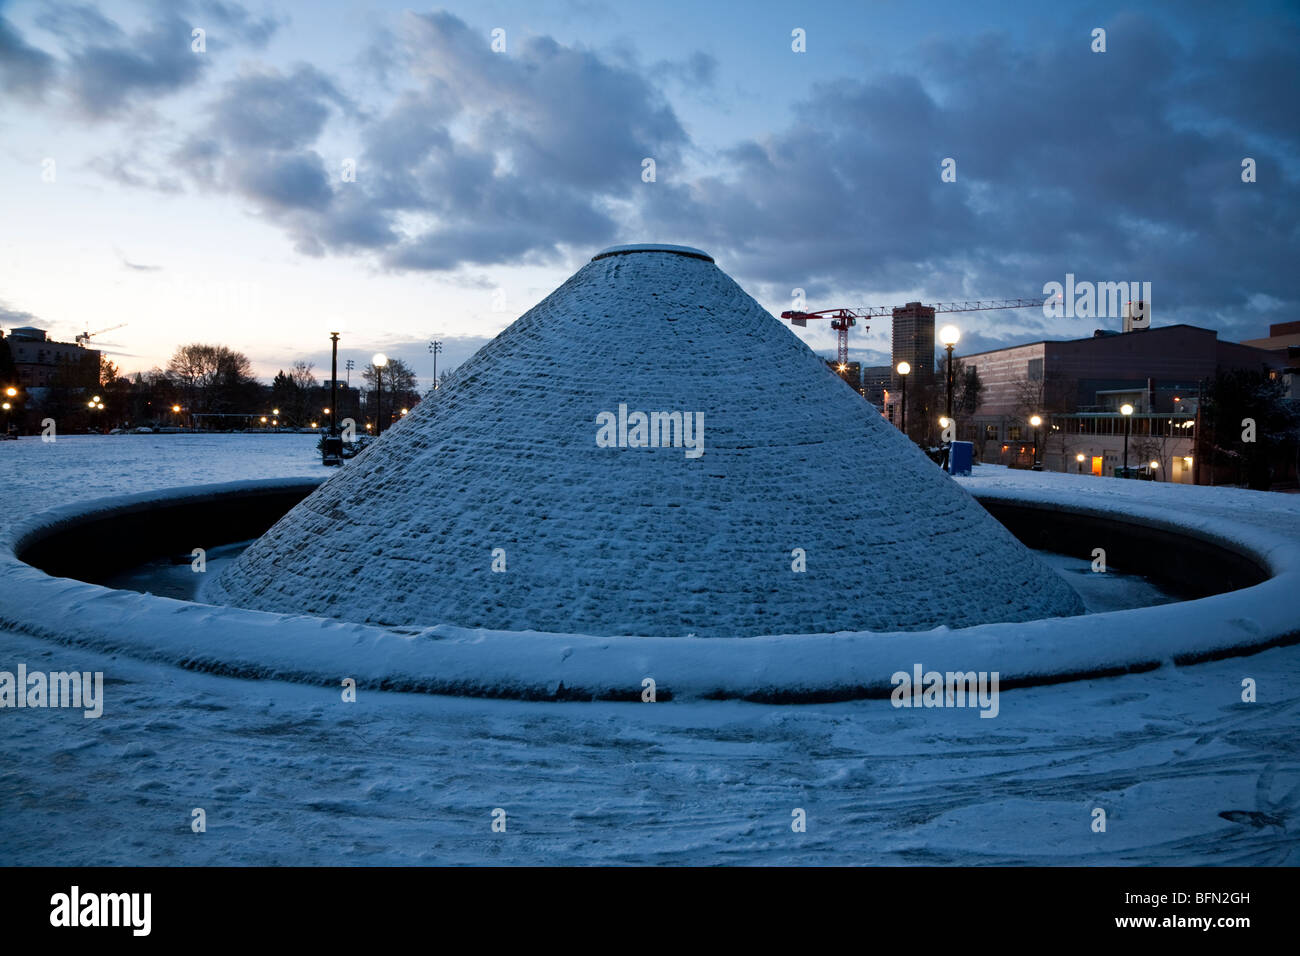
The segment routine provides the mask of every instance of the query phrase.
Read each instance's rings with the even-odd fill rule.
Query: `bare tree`
[[[1072,431],[1067,421],[1055,417],[1077,412],[1077,381],[1066,379],[1023,378],[1013,384],[1014,407],[1013,418],[1022,426],[1025,440],[1033,440],[1033,427],[1030,422],[1035,414],[1043,419],[1038,431],[1040,459],[1050,453],[1061,455],[1062,469],[1068,469],[1068,455],[1077,442],[1077,434]]]
[[[193,343],[177,347],[167,367],[167,376],[180,388],[191,410],[198,412],[222,411],[234,406],[256,382],[251,373],[251,364],[247,356],[221,345]]]

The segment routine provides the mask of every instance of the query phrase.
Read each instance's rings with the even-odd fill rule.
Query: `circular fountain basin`
[[[1109,565],[1148,577],[1187,600],[1149,607],[1036,621],[891,633],[853,632],[726,638],[607,636],[462,628],[445,624],[397,628],[204,604],[90,584],[164,555],[183,555],[257,537],[318,485],[318,480],[291,479],[201,486],[104,499],[43,512],[15,527],[0,550],[0,625],[57,642],[229,675],[293,680],[336,686],[345,678],[376,689],[526,698],[641,700],[644,678],[654,679],[657,700],[737,698],[769,702],[807,702],[890,696],[892,675],[920,664],[927,670],[998,672],[1002,688],[1106,676],[1245,654],[1300,641],[1300,621],[1288,608],[1300,582],[1300,542],[1228,521],[1179,517],[1125,500],[1108,500],[1105,510],[1044,491],[980,489],[976,499],[1026,545],[1086,558],[1104,548]]]

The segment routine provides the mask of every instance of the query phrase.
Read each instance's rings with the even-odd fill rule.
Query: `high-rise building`
[[[908,386],[914,387],[931,382],[934,376],[935,350],[935,310],[918,302],[910,302],[893,310],[891,392],[901,389],[896,366],[904,360],[912,366]]]
[[[891,366],[869,366],[862,369],[861,379],[864,396],[868,401],[879,408],[884,408],[885,392],[892,388]]]

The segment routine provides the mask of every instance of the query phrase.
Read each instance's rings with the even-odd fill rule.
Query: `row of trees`
[[[107,356],[100,355],[99,388],[55,386],[30,395],[26,389],[12,404],[9,418],[30,433],[44,417],[54,417],[64,431],[103,431],[116,427],[191,425],[206,428],[240,428],[259,423],[262,416],[288,427],[305,427],[325,421],[324,409],[329,406],[331,390],[318,379],[312,362],[298,361],[277,373],[269,386],[257,380],[247,355],[223,345],[194,343],[178,346],[165,367],[125,376]],[[417,377],[401,359],[392,358],[382,370],[382,379],[372,364],[364,367],[359,386],[338,391],[338,418],[352,417],[361,425],[381,413],[388,422],[420,400]],[[382,413],[377,400],[377,385],[382,384]]]

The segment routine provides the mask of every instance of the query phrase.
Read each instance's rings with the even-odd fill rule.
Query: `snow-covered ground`
[[[981,719],[976,709],[894,709],[886,700],[797,707],[702,701],[647,704],[515,702],[362,691],[354,705],[329,688],[219,677],[63,646],[0,630],[0,669],[104,671],[104,717],[84,720],[80,711],[0,709],[0,864],[660,863],[969,863],[1300,864],[1300,647],[1129,676],[1003,692],[997,719]],[[118,436],[0,444],[0,482],[8,503],[0,527],[39,509],[86,498],[242,478],[318,475],[313,436]],[[1300,539],[1300,497],[979,468],[967,486],[1061,489],[1075,496],[1135,495],[1189,518],[1222,515]],[[1257,680],[1259,702],[1241,703],[1241,681]],[[207,811],[207,833],[190,831],[193,809]],[[807,811],[807,833],[791,832],[793,809]],[[506,833],[492,832],[492,809],[507,812]],[[1090,829],[1096,806],[1107,811],[1106,833]]]

